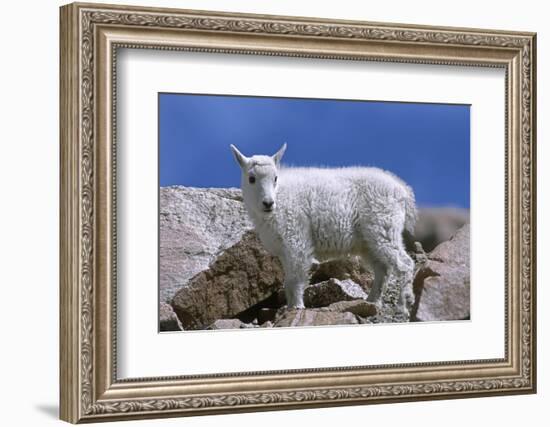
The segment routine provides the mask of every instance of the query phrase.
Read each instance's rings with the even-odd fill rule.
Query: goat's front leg
[[[287,303],[287,308],[292,309],[301,309],[305,308],[304,301],[304,290],[308,283],[308,274],[311,263],[308,258],[297,255],[288,255],[282,259],[283,268],[285,276],[284,282],[285,292]]]
[[[304,309],[305,307],[303,299],[305,285],[303,282],[285,281],[285,292],[287,303],[287,309]]]

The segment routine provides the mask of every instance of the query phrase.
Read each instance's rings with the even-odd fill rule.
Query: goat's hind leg
[[[412,288],[412,282],[414,270],[414,263],[405,250],[401,239],[399,233],[391,233],[384,239],[379,239],[376,245],[372,244],[373,239],[369,248],[369,257],[374,270],[375,277],[373,285],[368,297],[368,301],[378,303],[383,295],[387,286],[390,281],[395,282],[399,288],[399,297],[397,303],[398,308],[407,314],[412,305],[414,298]]]
[[[414,298],[413,285],[415,264],[402,246],[399,253],[400,261],[400,265],[405,267],[400,272],[401,274],[400,279],[401,283],[399,305],[403,312],[409,313],[414,303]]]
[[[379,303],[387,285],[388,279],[387,267],[384,263],[373,259],[369,262],[374,271],[374,280],[370,290],[368,294],[367,301],[374,303]]]
[[[375,278],[373,286],[368,298],[372,302],[378,302],[383,294],[385,288],[389,282],[396,283],[399,288],[399,297],[397,303],[398,308],[407,314],[413,301],[412,282],[414,271],[414,262],[405,251],[402,237],[402,233],[405,215],[397,208],[390,206],[379,212],[379,219],[362,224],[361,232],[375,271]]]

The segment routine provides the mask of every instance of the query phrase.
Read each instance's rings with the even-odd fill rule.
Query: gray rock
[[[444,207],[440,208],[423,208],[418,210],[418,219],[415,227],[414,238],[421,243],[425,251],[430,252],[439,244],[448,240],[454,235],[457,230],[470,221],[470,214],[469,209],[465,209],[452,207]]]
[[[347,301],[359,299],[366,299],[367,295],[363,290],[360,285],[350,279],[342,280],[331,278],[329,280],[309,286],[304,290],[304,304],[308,307],[323,307],[339,301]]]
[[[330,311],[325,308],[315,309],[281,310],[274,322],[274,327],[285,327],[308,326],[334,325],[353,324],[359,324],[358,318],[353,314],[349,312]]]
[[[242,202],[241,191],[237,189],[208,189],[173,186],[160,188],[160,216],[159,220],[160,236],[160,301],[169,302],[178,290],[188,284],[189,279],[207,268],[224,250],[238,242],[246,231],[253,228]]]
[[[469,224],[466,224],[448,241],[441,244],[429,254],[426,262],[420,266],[416,274],[413,285],[415,296],[415,302],[412,309],[412,320],[428,321],[459,320],[470,318],[470,239]]]
[[[180,331],[184,329],[181,323],[173,310],[172,306],[161,301],[159,309],[159,316],[160,330],[161,332],[168,331]]]
[[[240,319],[236,319],[218,319],[205,329],[209,330],[213,330],[236,329],[244,329],[257,328],[260,326],[256,324],[250,324],[242,322]]]
[[[238,319],[218,319],[211,324],[205,329],[211,330],[234,329],[238,329],[242,328],[245,324]]]
[[[243,235],[242,240],[228,249],[212,263],[209,269],[200,273],[190,280],[187,286],[179,290],[172,300],[172,305],[185,329],[202,329],[208,326],[218,319],[239,317],[239,313],[243,312],[260,303],[279,291],[283,282],[283,272],[279,260],[268,254],[259,241],[254,232],[250,231]]]

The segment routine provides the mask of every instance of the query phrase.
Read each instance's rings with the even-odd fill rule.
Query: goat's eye
[[[278,177],[276,175],[274,181],[276,184],[277,182]]]
[[[250,184],[254,184],[256,180],[257,179],[253,176],[249,176],[249,182]]]

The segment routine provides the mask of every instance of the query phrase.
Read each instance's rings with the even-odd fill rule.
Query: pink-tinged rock
[[[466,224],[449,240],[440,244],[428,255],[428,260],[418,269],[413,285],[415,296],[415,301],[412,311],[412,319],[423,321],[461,320],[470,318],[470,239],[469,224]]]

